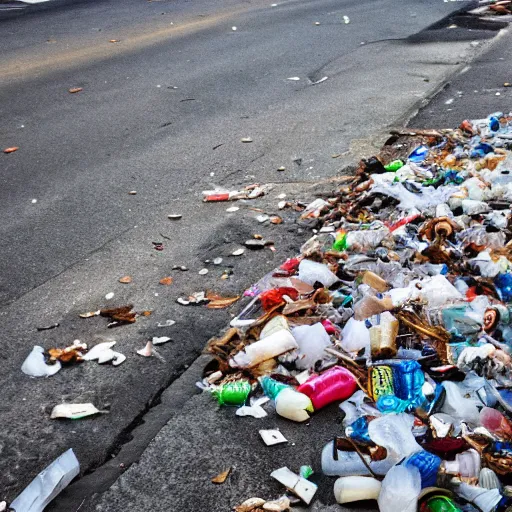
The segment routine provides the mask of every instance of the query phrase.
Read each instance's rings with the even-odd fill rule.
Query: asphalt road
[[[0,487],[11,500],[41,469],[68,447],[74,447],[85,473],[90,473],[116,455],[160,398],[161,392],[195,360],[207,339],[227,323],[231,312],[176,305],[176,296],[207,289],[234,296],[294,251],[307,235],[294,221],[293,213],[285,212],[283,225],[258,224],[252,206],[274,214],[280,192],[299,199],[312,198],[308,185],[333,175],[359,155],[371,153],[374,136],[403,121],[453,73],[463,67],[479,49],[468,42],[494,36],[494,31],[447,30],[446,16],[469,4],[434,0],[286,1],[273,6],[260,0],[184,1],[101,0],[96,2],[55,0],[18,11],[0,11],[0,147],[20,146],[18,151],[0,157],[0,297],[3,347],[0,356],[3,365],[0,446]],[[34,344],[65,347],[75,339],[91,343],[113,337],[128,359],[119,369],[90,363],[66,369],[46,380],[29,380],[19,368]],[[201,191],[217,185],[235,188],[255,182],[276,184],[265,198],[241,204],[240,212],[226,214],[226,204],[201,204]],[[81,312],[129,302],[154,313],[132,325],[109,331],[103,318],[78,319]],[[111,414],[73,423],[49,421],[48,413],[56,402],[93,402]],[[276,242],[276,249],[230,258],[232,250],[258,232]],[[134,353],[153,335],[170,335],[173,341],[159,349],[164,360],[141,358]],[[225,262],[202,277],[197,272],[217,255]],[[157,283],[165,275],[174,275],[174,285],[165,288]],[[155,326],[168,318],[178,323],[165,330]],[[36,328],[58,322],[59,328],[38,333]],[[234,271],[229,281],[219,280],[226,267]],[[124,274],[134,277],[131,285],[117,283]],[[172,271],[174,264],[190,266],[189,272]],[[171,213],[184,214],[181,222],[166,219]],[[154,251],[153,241],[164,242],[163,252]],[[141,436],[140,447],[156,432]],[[163,413],[155,424],[161,426],[168,417]],[[252,144],[241,143],[242,137],[252,137]],[[113,301],[104,297],[114,291]]]

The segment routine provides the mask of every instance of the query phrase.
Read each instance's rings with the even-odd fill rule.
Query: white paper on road
[[[49,503],[78,475],[80,470],[79,463],[72,449],[69,449],[59,457],[40,473],[36,477],[10,505],[16,512],[42,512]]]

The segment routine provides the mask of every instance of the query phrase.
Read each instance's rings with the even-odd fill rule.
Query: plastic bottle
[[[505,416],[495,409],[484,407],[480,412],[480,421],[483,427],[484,427],[492,433],[503,439],[507,440],[512,439],[512,426]]]
[[[347,477],[342,477],[337,479],[334,485],[334,493],[336,501],[340,504],[364,500],[377,499],[381,490],[381,482],[374,478],[363,476],[349,476]]]
[[[435,486],[436,484],[438,472],[442,461],[440,457],[427,451],[423,450],[413,454],[404,461],[404,465],[408,467],[414,466],[419,470],[421,477],[421,484],[422,488]]]
[[[335,401],[341,401],[346,399],[352,395],[357,389],[357,383],[356,379],[352,373],[343,367],[335,366],[321,374],[312,376],[297,389],[300,393],[307,395],[311,400],[315,409],[319,409]]]
[[[357,452],[353,451],[345,451],[334,449],[334,441],[329,441],[322,450],[321,461],[322,472],[328,476],[345,476],[358,475],[371,476],[371,473],[361,459]],[[374,473],[380,475],[385,475],[390,468],[394,463],[386,460],[373,462],[369,456],[363,454],[363,457]]]
[[[230,361],[230,366],[234,367],[247,368],[252,367],[260,363],[289,351],[298,348],[298,344],[288,329],[282,329],[263,339],[246,346],[244,350],[237,353]]]
[[[310,417],[309,413],[313,413],[314,409],[310,398],[304,394],[297,391],[287,385],[276,381],[268,376],[265,376],[260,379],[260,383],[266,395],[275,401],[276,413],[283,417],[298,422],[308,421]]]

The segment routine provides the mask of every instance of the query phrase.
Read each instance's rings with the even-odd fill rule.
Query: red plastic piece
[[[279,288],[271,289],[267,291],[261,293],[259,297],[264,311],[270,311],[274,307],[283,302],[283,296],[285,295],[289,296],[293,300],[298,300],[299,294],[297,290],[291,287],[281,287]]]
[[[224,201],[228,201],[229,199],[229,193],[216,193],[218,194],[214,194],[206,195],[203,199],[204,202],[215,202],[220,201],[218,202]]]
[[[299,265],[301,260],[298,258],[288,258],[280,267],[280,269],[285,271],[291,274],[295,273],[298,268]]]
[[[321,374],[312,376],[296,390],[308,396],[311,400],[316,411],[332,402],[346,400],[355,392],[358,386],[356,380],[353,374],[343,367],[336,366]]]

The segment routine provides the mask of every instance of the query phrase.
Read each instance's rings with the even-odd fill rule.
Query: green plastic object
[[[275,400],[278,394],[284,389],[290,388],[290,386],[273,379],[267,376],[265,376],[260,379],[260,383],[266,396],[273,400]]]
[[[461,512],[461,509],[457,507],[454,503],[449,497],[445,496],[433,496],[426,501],[425,507],[422,507],[422,512]]]
[[[395,172],[397,171],[404,166],[404,163],[400,160],[395,160],[386,165],[384,167],[386,171]]]
[[[227,383],[221,386],[217,389],[213,391],[213,395],[218,401],[219,405],[238,406],[244,405],[246,402],[252,389],[251,384],[247,381],[239,381]]]
[[[307,465],[304,465],[300,467],[300,469],[299,473],[302,478],[308,479],[314,472],[311,466]]]
[[[337,235],[336,239],[332,247],[332,250],[334,250],[338,252],[341,252],[347,249],[347,233],[344,231],[340,231]]]

